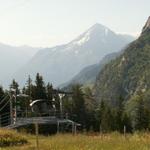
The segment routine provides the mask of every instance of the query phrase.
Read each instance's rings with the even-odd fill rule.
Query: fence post
[[[0,116],[0,128],[1,126],[1,114]]]
[[[78,125],[74,124],[74,130],[75,134],[74,132],[75,136],[77,133],[77,126]]]
[[[99,132],[101,135],[102,133],[102,127],[100,123]]]
[[[36,139],[36,149],[39,150],[39,136],[38,138],[39,131],[39,127],[37,122],[35,123],[35,127]]]
[[[74,134],[74,122],[72,122],[72,134]]]
[[[124,137],[126,137],[126,126],[124,124]]]
[[[59,134],[59,128],[60,124],[59,126],[59,121],[57,121],[57,134]]]
[[[10,124],[13,124],[14,123],[13,116],[13,110],[12,99],[12,95],[10,98]]]

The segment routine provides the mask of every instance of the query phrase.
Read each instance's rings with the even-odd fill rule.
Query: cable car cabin
[[[50,116],[54,115],[54,111],[55,111],[51,104],[48,100],[38,99],[40,100],[37,100],[33,101],[30,105],[32,109],[32,113],[33,112],[35,116]]]

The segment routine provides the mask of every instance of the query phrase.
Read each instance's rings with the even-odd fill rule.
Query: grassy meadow
[[[41,136],[39,136],[39,150],[150,150],[150,134],[146,133],[137,133],[133,135],[126,135],[126,137],[118,133],[113,133],[109,134],[100,135],[90,134],[89,135],[83,134],[74,135],[68,134],[61,134],[47,137]],[[17,132],[11,131],[0,131],[0,137],[2,137],[8,140],[12,142],[14,138],[16,145],[15,147],[14,144],[10,144],[10,146],[0,147],[0,150],[36,150],[35,143],[36,143],[35,136],[31,135],[23,134],[18,134]],[[18,139],[19,144],[17,144],[16,139]],[[25,141],[21,143],[19,142],[21,140]],[[7,135],[9,138],[7,139]],[[27,139],[28,142],[26,142]]]

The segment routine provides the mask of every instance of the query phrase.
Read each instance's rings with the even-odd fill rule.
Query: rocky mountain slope
[[[150,16],[146,24],[143,29],[140,37],[135,41],[128,46],[122,55],[105,66],[99,74],[96,81],[94,88],[94,93],[98,101],[102,100],[106,100],[110,102],[111,104],[115,104],[117,100],[120,96],[125,97],[123,98],[128,99],[140,92],[146,93],[149,92],[150,86]]]

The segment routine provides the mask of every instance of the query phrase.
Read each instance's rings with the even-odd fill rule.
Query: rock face
[[[142,33],[143,33],[148,30],[150,30],[150,15],[144,27],[143,28]]]
[[[74,40],[65,45],[57,46],[52,48],[48,48],[40,51],[34,56],[28,64],[23,67],[18,71],[15,73],[14,78],[18,80],[20,84],[24,85],[23,84],[22,81],[25,81],[29,74],[33,79],[38,71],[44,78],[46,82],[51,82],[55,87],[60,85],[70,80],[85,67],[91,65],[98,63],[104,56],[110,53],[119,51],[134,39],[128,36],[122,35],[117,34],[112,31],[106,27],[100,24],[96,24],[93,26]]]
[[[127,47],[122,55],[105,66],[100,73],[97,78],[94,88],[94,93],[98,101],[105,100],[110,102],[111,104],[116,105],[117,101],[121,95],[125,100],[127,100],[131,98],[133,96],[140,92],[144,92],[145,95],[149,93],[150,91],[150,39],[149,20],[150,22],[149,18],[146,24],[143,29],[145,29],[139,38]]]

